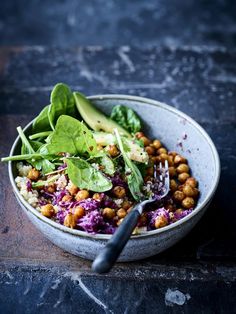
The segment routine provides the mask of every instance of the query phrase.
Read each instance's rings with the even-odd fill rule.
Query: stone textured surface
[[[194,118],[209,132],[219,151],[222,165],[222,174],[219,188],[211,206],[201,221],[181,242],[162,254],[139,262],[117,265],[110,274],[99,276],[92,274],[90,270],[90,262],[73,256],[59,249],[42,236],[28,220],[21,210],[12,194],[5,164],[0,164],[0,216],[0,269],[0,312],[9,313],[44,313],[48,311],[57,313],[72,312],[79,308],[81,313],[86,313],[88,309],[92,313],[156,313],[157,309],[162,313],[188,313],[197,309],[205,313],[231,313],[235,305],[236,255],[235,242],[236,238],[235,225],[236,214],[235,210],[236,142],[236,101],[235,51],[222,48],[156,48],[140,49],[128,47],[108,48],[96,47],[59,49],[39,47],[0,48],[0,156],[7,155],[16,135],[16,126],[27,124],[32,118],[47,102],[51,87],[58,81],[63,81],[87,94],[106,93],[121,93],[145,96],[163,101],[185,112]]]
[[[64,0],[30,0],[12,1],[2,0],[0,15],[0,38],[4,45],[40,44],[49,45],[58,45],[66,47],[70,45],[100,45],[107,46],[128,44],[142,47],[149,45],[165,44],[172,45],[205,45],[235,47],[236,41],[236,23],[235,18],[236,4],[234,0],[196,1],[192,0],[185,1],[181,0],[151,0],[147,1],[139,0],[132,1],[120,0],[96,0],[82,1],[72,0],[68,1]]]

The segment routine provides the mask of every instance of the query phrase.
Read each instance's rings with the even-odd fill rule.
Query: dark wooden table
[[[61,81],[86,94],[118,93],[144,96],[163,101],[185,112],[198,121],[209,133],[215,143],[221,158],[222,172],[219,188],[209,209],[198,225],[179,243],[167,251],[159,255],[139,262],[119,264],[107,275],[94,275],[90,269],[90,262],[71,255],[56,247],[40,234],[22,212],[13,195],[8,176],[6,164],[0,164],[0,235],[0,313],[9,313],[105,313],[233,313],[236,307],[236,245],[236,207],[235,203],[236,187],[236,102],[235,50],[228,51],[223,48],[173,48],[169,47],[144,49],[128,47],[106,48],[98,47],[56,49],[37,46],[29,47],[0,48],[0,155],[7,156],[16,134],[16,125],[25,126],[48,102],[50,91],[54,84]]]

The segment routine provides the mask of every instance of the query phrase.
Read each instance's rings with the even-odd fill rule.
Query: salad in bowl
[[[2,158],[2,161],[14,161],[18,172],[15,182],[21,196],[43,216],[65,227],[82,231],[92,234],[113,234],[125,217],[142,198],[156,198],[155,202],[143,212],[133,234],[140,234],[165,227],[178,221],[190,214],[196,207],[199,195],[198,182],[192,175],[186,157],[174,151],[169,151],[158,138],[148,138],[144,133],[141,119],[134,110],[124,105],[119,104],[114,106],[109,117],[92,104],[85,96],[78,92],[72,92],[66,84],[58,83],[52,90],[49,105],[45,107],[33,121],[30,133],[26,135],[21,127],[17,128],[21,141],[21,154]],[[170,180],[170,190],[167,196],[161,200],[157,197],[161,193],[162,186],[155,181],[154,174],[154,168],[168,160]]]

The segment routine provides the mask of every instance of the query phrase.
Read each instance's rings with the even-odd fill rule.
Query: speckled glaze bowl
[[[220,175],[220,164],[217,151],[212,141],[203,128],[187,115],[167,105],[154,100],[139,97],[123,95],[100,95],[88,97],[92,102],[106,113],[109,114],[113,106],[119,104],[123,104],[132,108],[137,112],[144,122],[144,131],[151,138],[159,138],[169,150],[174,150],[185,156],[188,160],[194,177],[199,181],[200,196],[197,207],[190,215],[177,222],[157,230],[150,231],[144,234],[132,236],[120,256],[119,261],[133,261],[149,257],[157,254],[165,250],[170,247],[186,235],[200,219],[209,205],[217,187]],[[57,223],[43,216],[36,210],[27,203],[19,193],[16,185],[14,179],[17,174],[16,167],[14,162],[9,162],[9,174],[14,193],[21,207],[35,226],[52,242],[64,250],[81,257],[88,259],[93,260],[107,242],[111,236],[98,234],[94,235],[81,231],[68,228]],[[10,155],[18,154],[21,144],[18,136],[12,147]],[[30,129],[32,122],[25,127],[26,134]]]

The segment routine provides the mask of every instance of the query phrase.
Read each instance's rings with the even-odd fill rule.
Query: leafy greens
[[[121,126],[129,132],[131,133],[135,133],[141,130],[141,122],[138,116],[132,109],[122,105],[116,105],[118,106],[114,106],[111,113],[111,119],[115,121]]]

